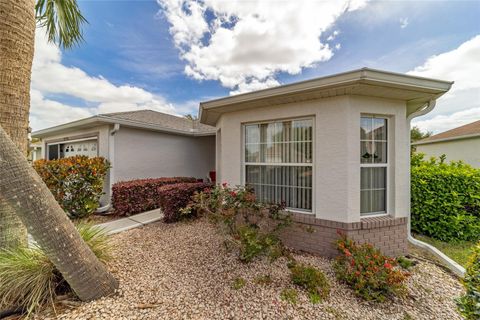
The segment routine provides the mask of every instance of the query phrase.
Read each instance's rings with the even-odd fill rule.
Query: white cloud
[[[175,108],[162,97],[135,86],[125,85],[116,85],[101,76],[91,76],[79,68],[63,65],[61,52],[57,46],[47,42],[43,29],[37,29],[35,40],[35,52],[32,70],[31,109],[30,119],[32,128],[36,130],[101,113],[148,109],[174,114],[176,113]],[[88,108],[71,106],[46,98],[50,95],[60,95],[82,100],[88,105],[93,105]]]
[[[332,41],[338,36],[340,32],[337,30],[335,30],[332,34],[328,36],[327,41]]]
[[[414,124],[425,130],[430,130],[436,132],[444,131],[464,124],[469,121],[471,122],[480,119],[480,60],[480,35],[478,35],[463,43],[457,48],[453,50],[430,57],[423,65],[417,67],[408,73],[414,75],[445,80],[455,81],[451,90],[437,101],[437,105],[433,112],[425,116],[414,121]]]
[[[224,86],[232,89],[233,94],[255,89],[263,88],[278,84],[275,75],[279,72],[298,74],[304,68],[314,67],[316,63],[331,59],[333,52],[329,45],[320,41],[320,36],[345,12],[359,9],[365,5],[366,0],[318,1],[301,0],[280,2],[265,1],[236,1],[206,0],[194,2],[183,0],[157,0],[171,26],[170,30],[176,46],[180,50],[182,59],[186,61],[185,73],[192,78],[200,80],[218,80]],[[336,37],[335,32],[330,36]]]
[[[460,126],[479,120],[480,120],[480,108],[474,108],[454,113],[450,115],[438,115],[430,119],[417,121],[413,124],[419,127],[424,131],[441,132]]]
[[[400,28],[403,29],[407,27],[409,23],[409,22],[408,18],[401,18],[399,22],[400,22]]]

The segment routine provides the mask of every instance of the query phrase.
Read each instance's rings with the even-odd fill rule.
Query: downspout
[[[407,226],[408,234],[408,239],[410,243],[418,247],[426,250],[432,254],[445,264],[453,273],[460,277],[464,277],[465,272],[465,268],[464,268],[435,247],[429,244],[414,238],[411,232],[411,213],[409,209],[408,216],[408,222]],[[426,114],[435,108],[436,100],[430,100],[425,107],[407,116],[407,120],[408,128],[410,128],[410,124],[412,119],[416,117],[422,116]],[[409,129],[408,132],[409,150],[411,150],[410,141],[411,143],[410,131]],[[408,167],[410,170],[411,166],[410,164],[411,156],[408,159]],[[408,179],[409,183],[408,184],[410,187],[411,183],[411,177],[409,173]],[[411,187],[408,191],[409,195],[409,199],[411,199]]]
[[[109,210],[111,206],[111,194],[112,186],[114,178],[114,172],[113,168],[114,158],[114,138],[115,134],[120,128],[120,124],[116,123],[115,122],[113,129],[109,131],[108,142],[109,157],[109,161],[112,167],[109,171],[109,184],[108,189],[110,193],[108,204],[104,206],[97,209],[96,212],[99,213],[103,213]]]

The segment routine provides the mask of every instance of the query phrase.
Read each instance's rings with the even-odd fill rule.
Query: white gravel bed
[[[171,224],[157,223],[141,228],[124,232],[113,237],[116,248],[116,259],[108,266],[120,281],[120,290],[118,295],[82,305],[74,309],[64,309],[56,316],[60,319],[267,319],[462,319],[456,311],[454,299],[462,293],[462,287],[458,280],[433,264],[421,262],[412,269],[412,275],[408,281],[408,293],[406,297],[383,303],[369,303],[356,298],[350,288],[335,281],[331,260],[304,254],[293,254],[300,261],[314,265],[324,271],[331,283],[331,292],[327,300],[315,305],[309,302],[307,295],[300,289],[298,304],[293,305],[280,299],[280,294],[284,288],[294,288],[289,279],[289,273],[284,257],[271,264],[267,259],[249,264],[241,264],[233,254],[227,253],[222,245],[222,238],[216,232],[214,227],[204,220],[185,223]],[[266,285],[256,283],[255,278],[269,274],[274,282]],[[233,289],[232,284],[238,276],[246,280],[246,285],[240,289]],[[43,319],[52,317],[44,314]]]

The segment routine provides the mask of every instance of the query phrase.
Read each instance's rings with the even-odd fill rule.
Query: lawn
[[[472,251],[472,249],[475,244],[475,242],[462,241],[450,243],[441,241],[427,236],[421,235],[415,235],[414,237],[419,240],[425,242],[434,246],[461,265],[465,266]]]

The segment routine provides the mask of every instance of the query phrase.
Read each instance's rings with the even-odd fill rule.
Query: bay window
[[[362,216],[378,214],[383,214],[387,212],[387,179],[388,163],[387,152],[388,148],[387,125],[387,119],[371,116],[362,116],[360,126],[360,153],[361,181],[360,185],[361,201],[360,207]]]
[[[260,201],[268,203],[285,203],[287,208],[304,211],[312,212],[313,166],[313,119],[296,119],[244,125],[244,135],[244,172],[245,184],[253,187],[256,195]]]

